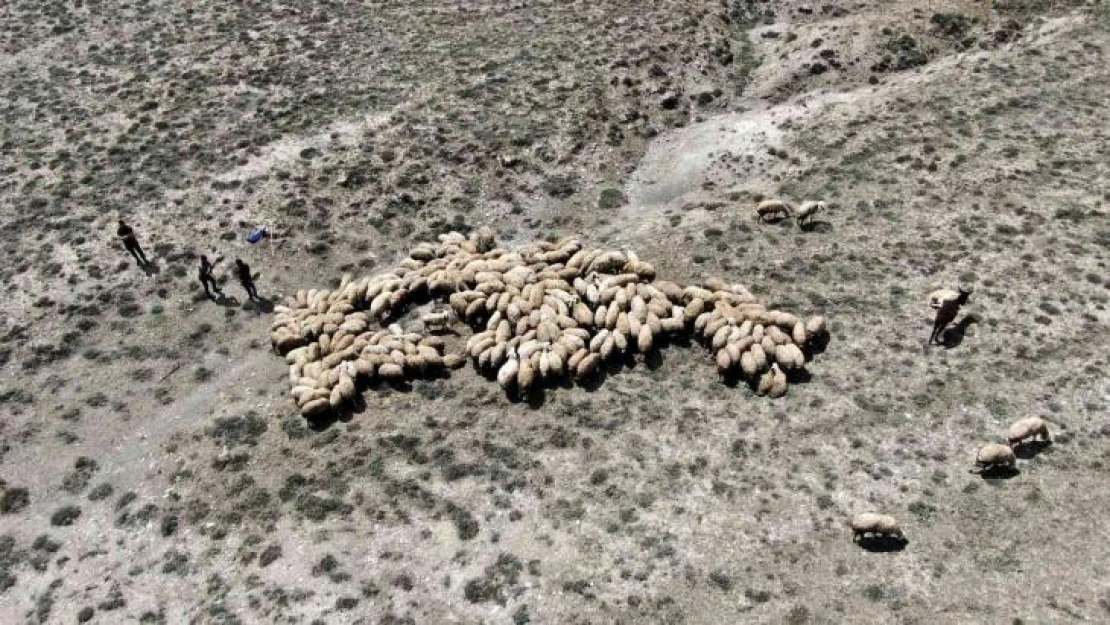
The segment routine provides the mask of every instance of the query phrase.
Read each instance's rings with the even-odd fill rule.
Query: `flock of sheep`
[[[779,397],[787,393],[787,373],[804,367],[808,356],[827,339],[826,321],[820,315],[804,320],[788,312],[767,309],[743,286],[712,278],[690,286],[655,279],[655,269],[632,252],[586,248],[573,236],[554,243],[541,242],[514,250],[500,249],[488,228],[466,237],[456,232],[439,236],[439,244],[421,243],[393,271],[356,280],[344,275],[338,289],[300,291],[283,306],[276,306],[270,336],[273,347],[287,358],[292,394],[304,416],[315,419],[355,399],[357,383],[377,379],[396,381],[464,365],[468,357],[482,374],[496,379],[507,392],[526,394],[544,384],[568,377],[583,381],[597,374],[606,363],[653,350],[659,342],[680,335],[698,338],[715,353],[717,367],[724,375],[739,375],[748,380],[760,395]],[[446,341],[429,331],[457,319],[478,331],[467,340],[464,354],[446,353]],[[407,331],[394,322],[414,307],[447,303],[444,309],[427,312]]]
[[[785,311],[769,310],[743,286],[712,278],[690,286],[655,279],[655,269],[630,251],[588,249],[573,236],[554,243],[541,242],[514,250],[500,249],[490,229],[480,229],[468,237],[455,232],[439,236],[439,244],[421,243],[393,271],[356,280],[345,274],[338,289],[300,291],[284,306],[276,306],[270,337],[274,348],[288,359],[291,392],[303,416],[314,418],[338,409],[355,398],[359,381],[396,381],[465,366],[468,357],[482,374],[495,379],[507,392],[525,394],[548,382],[568,377],[584,382],[597,374],[605,364],[636,352],[648,354],[663,340],[679,335],[697,339],[713,351],[721,375],[742,375],[761,396],[782,397],[788,388],[787,372],[799,370],[828,337],[825,319],[819,315],[805,320]],[[1015,422],[1008,431],[1008,444],[988,443],[978,451],[972,471],[1012,470],[1016,465],[1015,449],[1029,441],[1050,441],[1047,422],[1032,416]],[[850,520],[854,540],[906,540],[898,520],[885,514],[863,513]],[[930,293],[929,306],[937,312],[929,344],[935,343],[973,291],[962,286]],[[782,200],[765,200],[756,207],[757,218],[793,216],[801,226],[826,207],[824,202],[804,202],[796,209]],[[446,341],[431,332],[451,326],[456,319],[477,330],[467,341],[463,353],[446,353]],[[420,324],[407,331],[393,321],[427,303],[448,305],[421,315]]]

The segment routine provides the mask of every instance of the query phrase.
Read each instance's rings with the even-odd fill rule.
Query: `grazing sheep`
[[[794,213],[795,220],[799,227],[803,227],[806,223],[819,213],[825,210],[827,204],[823,201],[807,201],[802,203]]]
[[[790,216],[792,211],[789,204],[781,200],[764,200],[759,203],[756,209],[757,216],[760,221],[767,221],[769,217],[780,219]]]
[[[1009,446],[995,443],[989,443],[980,448],[976,456],[973,472],[987,472],[1002,468],[1014,468],[1016,464],[1016,457],[1014,452]]]
[[[1008,431],[1008,441],[1011,448],[1015,448],[1023,444],[1029,439],[1037,440],[1050,441],[1049,431],[1046,421],[1039,417],[1029,417],[1020,420],[1012,424]]]
[[[850,526],[853,531],[853,543],[870,536],[876,538],[889,538],[905,540],[903,532],[897,520],[891,516],[871,513],[862,513],[851,519]]]
[[[932,333],[927,344],[939,343],[940,336],[944,330],[958,315],[961,306],[965,304],[973,292],[973,288],[960,285],[954,297],[949,296],[953,291],[946,290],[934,292],[930,299],[930,306],[937,310],[934,322]]]

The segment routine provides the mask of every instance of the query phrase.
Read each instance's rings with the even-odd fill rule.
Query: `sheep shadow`
[[[665,359],[661,349],[654,348],[643,355],[643,361],[648,370],[655,371],[661,368],[665,363]]]
[[[601,388],[608,377],[608,373],[604,367],[599,367],[594,373],[583,379],[578,379],[577,384],[586,391],[590,393],[598,391]]]
[[[1026,441],[1018,445],[1013,448],[1016,457],[1023,460],[1030,460],[1034,458],[1043,451],[1048,448],[1054,443],[1050,440],[1033,440]]]
[[[781,225],[784,223],[793,223],[789,215],[775,215],[777,216],[765,217],[756,217],[757,222],[763,225]]]
[[[813,220],[800,225],[799,226],[800,231],[808,233],[811,232],[823,234],[832,233],[834,229],[832,224],[830,222],[822,220]]]
[[[952,349],[958,346],[964,341],[967,330],[971,324],[979,322],[973,314],[968,314],[955,325],[945,329],[941,335],[941,345],[947,349]]]
[[[807,384],[812,381],[813,376],[805,367],[789,370],[784,372],[787,376],[788,384]]]
[[[365,412],[368,407],[364,399],[361,394],[357,394],[353,399],[338,410],[330,410],[323,414],[313,417],[306,417],[305,419],[307,428],[311,431],[317,433],[326,431],[338,422],[346,423],[352,421],[355,415],[359,415]]]
[[[546,385],[542,382],[533,385],[529,390],[523,392],[519,389],[515,388],[505,394],[510,403],[519,404],[523,404],[534,410],[542,408],[545,404],[547,400],[547,392]]]
[[[830,335],[827,331],[817,336],[811,338],[804,347],[803,351],[807,361],[811,360],[813,356],[823,353],[827,348],[830,342]]]
[[[870,536],[861,538],[856,542],[861,548],[869,552],[876,553],[883,553],[900,552],[904,550],[909,543],[908,539],[891,536]]]
[[[1021,473],[1016,467],[993,467],[991,468],[978,471],[980,478],[987,481],[1003,481],[1012,479]]]
[[[748,383],[739,369],[734,368],[723,372],[719,372],[719,378],[722,384],[729,388],[737,388],[742,383]]]
[[[390,380],[376,379],[368,383],[356,383],[356,395],[337,409],[333,409],[314,417],[304,417],[310,430],[320,432],[328,429],[337,422],[349,422],[356,416],[364,414],[369,408],[365,398],[365,392],[371,391],[378,395],[382,395],[390,393],[412,393],[414,389],[412,382],[406,379]],[[449,377],[449,372],[441,371],[433,373],[429,372],[420,379],[436,379]]]

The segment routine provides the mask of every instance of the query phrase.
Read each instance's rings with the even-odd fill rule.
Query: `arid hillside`
[[[1110,620],[1110,446],[1110,124],[1110,7],[1104,1],[784,2],[724,0],[209,3],[16,1],[0,9],[0,219],[3,225],[0,313],[0,623],[1066,623]],[[274,310],[296,294],[394,270],[419,243],[483,228],[508,250],[576,235],[586,247],[633,251],[666,281],[741,284],[770,307],[829,319],[829,340],[777,399],[717,372],[713,351],[693,340],[669,340],[619,360],[587,384],[561,378],[533,397],[508,394],[474,365],[398,383],[360,384],[354,408],[307,421],[290,395],[289,365],[269,344]],[[981,445],[1004,442],[1012,422],[1033,415],[1047,420],[1053,442],[1019,447],[1014,471],[970,473]],[[934,317],[928,294],[960,285],[975,289],[937,345],[926,345]],[[894,515],[907,540],[854,543],[848,520],[862,511]],[[758,219],[755,206],[767,199],[826,202],[812,222]],[[119,218],[131,223],[151,263],[139,268],[115,235]],[[200,254],[212,259],[224,295],[210,300],[196,278]],[[476,328],[456,318],[441,336],[448,352],[460,353]],[[251,302],[235,278],[235,257],[255,270],[262,298]],[[272,236],[253,246],[245,237],[261,226]],[[422,310],[394,320],[413,330]]]

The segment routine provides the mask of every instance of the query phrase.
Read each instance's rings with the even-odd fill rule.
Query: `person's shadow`
[[[139,265],[140,269],[143,271],[146,276],[150,277],[161,273],[161,269],[156,260],[148,260],[148,262]]]
[[[249,299],[242,304],[243,310],[250,310],[262,313],[270,313],[273,311],[274,307],[273,301],[265,297],[260,296],[252,300]]]
[[[229,308],[234,307],[238,307],[240,304],[239,300],[233,297],[227,295],[222,292],[218,292],[210,298],[213,302],[220,306]]]

